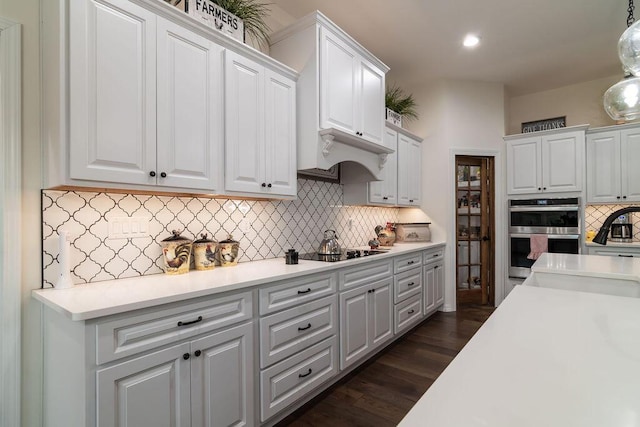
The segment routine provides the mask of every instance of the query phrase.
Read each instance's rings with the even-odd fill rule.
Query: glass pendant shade
[[[620,38],[618,44],[618,53],[624,69],[634,75],[640,75],[640,19],[626,29]]]
[[[604,95],[604,107],[609,116],[616,121],[622,120],[627,121],[635,120],[640,118],[640,77],[635,77],[629,76],[614,85],[607,90]]]

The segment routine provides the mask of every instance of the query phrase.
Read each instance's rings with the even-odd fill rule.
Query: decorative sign
[[[554,118],[522,123],[521,133],[526,133],[547,130],[551,130],[566,127],[566,116]]]
[[[244,27],[243,20],[209,0],[190,0],[186,9],[188,14],[196,19],[205,23],[211,27],[216,29],[244,43]]]
[[[402,127],[402,115],[401,115],[394,111],[388,108],[386,108],[386,120],[391,123],[399,127]]]

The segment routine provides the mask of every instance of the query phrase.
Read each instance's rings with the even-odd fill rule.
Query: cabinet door
[[[424,267],[424,311],[425,315],[428,315],[435,311],[436,306],[435,303],[436,274],[436,270],[433,265],[429,265]]]
[[[398,172],[398,205],[416,206],[420,204],[421,181],[421,144],[414,140],[403,134],[398,134],[398,162],[397,166]]]
[[[385,127],[384,138],[384,145],[388,148],[394,149],[394,152],[388,155],[383,168],[380,173],[381,181],[372,181],[368,183],[369,199],[369,203],[386,204],[396,205],[397,201],[397,176],[398,172],[397,165],[397,139],[398,135],[396,131]]]
[[[541,137],[542,163],[542,189],[546,192],[556,192],[581,191],[582,187],[582,181],[584,150],[584,132],[571,132],[555,135],[546,135]]]
[[[69,166],[70,178],[136,184],[155,184],[157,179],[148,175],[156,166],[156,14],[125,0],[111,0],[107,3],[90,0],[76,0],[69,3],[70,25],[69,68],[70,119]]]
[[[438,307],[442,306],[444,303],[444,286],[445,282],[444,273],[444,263],[439,263],[434,265],[435,283],[435,306]]]
[[[265,183],[264,120],[264,69],[261,65],[228,50],[225,53],[225,108],[225,189],[232,191],[249,192],[261,192]]]
[[[196,340],[191,343],[191,396],[192,426],[253,426],[254,400],[253,348],[252,323],[247,323]]]
[[[640,157],[640,129],[629,129],[621,131],[621,189],[622,197],[624,202],[640,202],[640,169],[637,164]]]
[[[187,427],[191,425],[190,388],[190,362],[182,356],[189,353],[189,343],[184,343],[97,371],[96,375],[97,387],[97,427],[169,427],[180,426]]]
[[[408,184],[409,204],[415,206],[419,206],[421,198],[421,168],[422,150],[420,142],[409,138],[409,157],[408,170],[409,168]]]
[[[600,133],[587,135],[586,150],[587,148],[587,203],[618,202],[622,196],[621,181],[621,170],[620,131],[611,131]]]
[[[164,19],[158,18],[157,61],[158,108],[157,163],[156,177],[158,185],[209,190],[220,190],[219,175],[223,142],[222,109],[222,79],[223,75],[222,58],[223,49],[208,40]]]
[[[531,137],[512,141],[507,141],[506,145],[507,159],[507,194],[519,194],[536,193],[542,190],[541,179],[541,167],[540,162],[541,156],[540,137]]]
[[[296,82],[277,74],[270,70],[265,70],[266,93],[265,97],[266,117],[265,122],[266,138],[265,143],[267,192],[271,194],[296,196],[297,192],[296,126]]]
[[[359,57],[353,49],[338,36],[332,33],[323,26],[320,31],[321,56],[320,61],[320,128],[336,128],[355,134],[357,130],[357,102]]]
[[[384,144],[385,100],[385,77],[384,73],[372,64],[365,60],[361,60],[360,65],[358,82],[359,118],[359,122],[357,131],[361,132],[363,137],[371,141],[382,145]]]
[[[393,334],[393,299],[392,295],[393,279],[389,278],[372,285],[372,291],[370,295],[371,300],[370,319],[371,326],[370,331],[370,344],[372,349],[387,341]]]
[[[368,338],[369,334],[369,292],[371,288],[367,286],[354,289],[344,292],[340,294],[340,358],[341,370],[349,366],[369,351],[369,342]]]

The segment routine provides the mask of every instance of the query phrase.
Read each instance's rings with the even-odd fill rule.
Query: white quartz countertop
[[[516,286],[504,301],[401,422],[399,426],[460,427],[486,426],[497,427],[555,426],[567,427],[640,426],[640,299],[536,287]]]
[[[561,254],[551,253],[544,253],[536,261],[531,268],[532,272],[537,273],[535,272],[571,275],[576,276],[585,276],[603,278],[608,278],[640,282],[640,258],[634,258],[612,257],[592,255]]]
[[[183,301],[188,299],[248,288],[271,282],[315,273],[319,273],[370,262],[425,249],[444,246],[444,242],[433,242],[429,243],[399,243],[390,248],[389,253],[338,262],[325,262],[300,260],[298,265],[286,265],[284,258],[279,258],[242,263],[232,267],[218,267],[209,271],[191,271],[187,274],[177,275],[154,275],[76,285],[72,288],[59,290],[51,288],[32,291],[33,297],[49,307],[68,316],[73,320],[85,320],[168,303]]]

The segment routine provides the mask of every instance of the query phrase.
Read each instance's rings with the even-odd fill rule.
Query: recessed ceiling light
[[[465,47],[472,48],[478,45],[481,39],[477,36],[472,34],[467,34],[464,39],[463,44]]]

